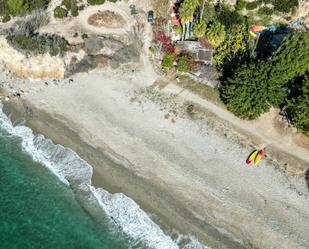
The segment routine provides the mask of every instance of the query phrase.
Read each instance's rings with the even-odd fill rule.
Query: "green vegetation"
[[[242,9],[251,10],[259,16],[261,20],[258,24],[268,25],[274,12],[289,12],[298,5],[298,0],[257,0],[250,2],[243,0],[237,0],[235,10],[221,0],[214,4],[210,1],[204,0],[183,0],[179,9],[182,22],[182,40],[186,39],[193,31],[196,38],[207,36],[199,40],[214,45],[214,65],[221,73],[220,97],[230,111],[242,118],[253,119],[266,112],[273,106],[281,108],[287,106],[287,112],[291,120],[297,128],[309,134],[309,50],[309,31],[298,31],[287,36],[276,52],[275,44],[268,44],[274,47],[269,57],[256,57],[254,52],[255,46],[249,42],[248,26],[254,24],[253,19],[242,15]],[[177,71],[184,72],[191,71],[194,67],[194,58],[186,53],[180,53],[177,59]],[[171,67],[172,61],[167,54],[162,64]],[[300,88],[298,79],[304,78],[307,74]],[[193,30],[189,30],[189,22],[193,22]]]
[[[0,16],[2,16],[2,21],[8,21],[10,18],[10,16],[17,16],[23,13],[29,13],[33,11],[34,10],[42,8],[46,8],[50,0],[0,0]]]
[[[68,42],[63,38],[59,36],[55,35],[45,34],[41,35],[37,34],[29,35],[19,34],[21,35],[11,35],[7,37],[8,42],[16,49],[26,54],[30,54],[34,55],[47,53],[47,52],[51,54],[52,56],[61,55],[67,50]]]
[[[192,71],[192,70],[194,66],[194,59],[193,55],[188,52],[184,52],[178,57],[177,62],[177,71],[182,72],[188,72]]]
[[[182,40],[186,39],[187,34],[189,30],[189,22],[193,20],[193,16],[196,9],[199,3],[199,1],[197,0],[184,0],[181,5],[179,9],[179,15],[180,13],[183,28],[182,31]]]
[[[257,8],[258,6],[259,5],[255,2],[247,2],[246,5],[246,9],[249,10],[253,10]]]
[[[269,81],[269,100],[272,105],[278,106],[283,103],[286,97],[286,91],[283,90],[287,85],[289,81],[304,73],[309,71],[309,31],[308,31],[295,34],[291,34],[283,43],[273,57],[272,70]]]
[[[67,17],[68,13],[67,9],[64,8],[60,6],[57,6],[54,10],[54,17],[59,18],[63,18]]]
[[[104,3],[106,1],[104,0],[87,0],[87,2],[91,5],[100,5]]]
[[[287,39],[284,42],[273,56],[273,60],[269,62],[257,61],[253,61],[247,65],[241,67],[233,72],[232,76],[226,79],[221,90],[221,95],[229,110],[230,110],[240,117],[252,119],[257,117],[268,110],[271,105],[280,106],[284,105],[287,97],[287,89],[289,81],[309,71],[309,32],[301,32],[303,33],[293,34]],[[303,96],[292,101],[294,110],[296,110],[295,105],[301,101],[305,101]],[[306,95],[307,90],[303,91]]]
[[[298,6],[298,0],[273,0],[272,3],[274,5],[274,9],[281,12],[286,12],[286,13],[290,12],[291,9]]]
[[[173,52],[168,52],[170,53],[166,53],[163,58],[162,62],[162,66],[169,69],[173,67],[173,63],[175,62],[176,58],[176,54]]]
[[[245,17],[242,15],[236,10],[230,8],[230,6],[222,3],[220,3],[216,5],[215,10],[216,10],[216,14],[213,20],[211,21],[219,21],[223,26],[224,24],[225,28],[226,31],[232,28],[237,25],[243,24],[245,21]]]
[[[288,116],[292,122],[298,129],[302,131],[307,135],[309,136],[309,75],[307,75],[304,79],[302,83],[301,94],[297,97],[293,98],[292,100],[288,102],[287,109],[286,109]]]
[[[225,71],[230,70],[238,66],[237,62],[241,61],[247,55],[248,47],[248,38],[247,29],[245,25],[240,25],[234,27],[226,37],[225,39],[221,44],[216,50],[214,56],[214,63],[217,68],[221,71]]]
[[[209,41],[214,47],[217,47],[224,41],[226,33],[225,32],[225,28],[220,22],[216,21],[215,22],[214,21],[208,29],[207,28],[206,34]]]
[[[273,9],[272,9],[268,7],[265,6],[258,9],[258,14],[260,15],[264,15],[269,16],[273,14]]]
[[[241,10],[245,8],[246,8],[246,2],[242,0],[237,0],[236,3],[236,7],[235,5],[236,10],[240,11]]]
[[[199,38],[204,36],[206,32],[206,22],[202,20],[203,21],[200,21],[196,22],[194,26],[193,31],[195,35],[195,36]]]
[[[63,0],[61,3],[61,5],[56,7],[54,10],[54,16],[57,18],[64,18],[68,16],[68,14],[71,14],[73,16],[78,16],[79,12],[79,10],[83,8],[83,6],[78,7],[77,2],[77,0]]]
[[[253,62],[246,65],[244,65],[235,72],[232,77],[227,79],[223,86],[220,90],[222,99],[226,105],[228,109],[238,116],[242,118],[247,118],[252,119],[256,118],[261,114],[269,110],[270,106],[268,102],[267,95],[267,88],[269,76],[269,64],[262,62],[257,64]]]

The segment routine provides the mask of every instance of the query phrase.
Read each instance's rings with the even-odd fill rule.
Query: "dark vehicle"
[[[149,23],[152,23],[154,19],[154,11],[150,10],[151,11],[148,11],[147,19]]]

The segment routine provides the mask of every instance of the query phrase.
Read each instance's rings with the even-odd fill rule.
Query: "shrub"
[[[74,4],[74,0],[63,0],[61,4],[62,5],[64,5],[65,6],[67,10],[70,10],[73,4]]]
[[[71,9],[71,15],[75,17],[78,16],[79,12],[77,5],[76,4],[72,6]]]
[[[99,5],[104,3],[106,1],[104,0],[87,0],[87,2],[91,5]]]
[[[25,4],[26,5],[28,6],[28,12],[32,12],[30,11],[37,9],[46,8],[51,0],[27,0]]]
[[[269,8],[265,6],[260,8],[259,7],[258,14],[260,15],[264,15],[269,16],[273,14],[273,9]]]
[[[257,8],[258,6],[259,5],[255,2],[247,2],[246,5],[246,9],[248,10],[252,10]]]
[[[57,6],[54,10],[54,17],[58,18],[62,18],[67,17],[68,13],[67,9],[60,7],[62,6]]]
[[[291,9],[298,6],[298,0],[273,0],[272,3],[274,5],[274,9],[281,12],[286,12],[286,13],[290,12]]]
[[[181,54],[177,61],[177,71],[182,72],[189,72],[193,70],[194,66],[194,59],[193,55],[187,52],[186,52],[182,54]]]
[[[206,32],[206,22],[204,21],[199,21],[195,23],[193,29],[193,33],[194,31],[195,36],[199,38],[204,36]]]
[[[6,2],[6,4],[7,2],[8,12],[14,16],[17,16],[18,15],[25,10],[24,5],[24,1],[20,0],[7,0]]]
[[[241,25],[239,26],[235,26],[220,45],[215,51],[214,55],[214,59],[215,65],[220,71],[226,71],[236,67],[238,65],[234,61],[238,61],[246,55],[248,46],[248,34],[247,29],[245,25]]]
[[[163,44],[163,50],[166,52],[175,52],[176,48],[174,45],[170,44]]]
[[[11,19],[10,15],[4,15],[2,18],[2,22],[4,22],[5,23],[10,21]]]
[[[225,31],[225,27],[219,22],[215,21],[215,23],[214,21],[208,29],[207,28],[206,34],[209,41],[214,47],[217,47],[224,41],[226,33]]]
[[[268,102],[267,87],[269,76],[269,70],[270,66],[263,62],[258,63],[254,62],[243,66],[235,71],[235,72],[231,77],[226,80],[220,89],[220,95],[223,101],[226,105],[228,110],[232,111],[236,115],[242,118],[254,119],[270,109],[270,105]]]
[[[302,131],[308,136],[309,136],[309,87],[309,76],[307,75],[303,81],[302,86],[301,92],[300,96],[297,97],[288,102],[287,108],[286,111],[289,118],[292,122],[298,129]]]
[[[21,35],[12,35],[7,37],[8,42],[16,49],[26,54],[30,54],[35,55],[40,54],[49,53],[53,56],[55,56],[59,54],[61,55],[67,50],[68,42],[63,38],[59,36],[46,34],[42,35],[37,34],[25,35],[19,34]]]
[[[269,100],[273,105],[277,106],[281,105],[284,101],[287,95],[284,89],[287,85],[290,80],[309,71],[309,31],[305,31],[298,33],[292,34],[286,38],[278,49],[273,56],[272,67],[272,71],[269,80]]]
[[[182,28],[179,24],[178,26],[174,26],[173,29],[177,35],[178,34],[181,35],[182,33]]]
[[[173,52],[168,52],[170,53],[166,53],[163,58],[162,63],[161,65],[166,68],[172,68],[173,66],[173,64],[176,59],[176,54]]]
[[[242,0],[237,0],[236,5],[236,10],[239,10],[237,11],[244,9],[246,6],[246,2]]]
[[[211,2],[210,1],[206,1],[205,4],[202,16],[202,18],[206,23],[210,22],[210,21],[215,19],[217,15],[216,12],[215,5]]]
[[[216,16],[214,20],[217,21],[218,21],[223,25],[224,25],[227,31],[229,29],[236,25],[239,25],[245,22],[245,19],[243,15],[239,14],[237,10],[235,10],[231,9],[229,5],[223,4],[221,3],[216,6]]]

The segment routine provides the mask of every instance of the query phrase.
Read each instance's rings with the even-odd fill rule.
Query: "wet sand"
[[[32,93],[19,100],[5,102],[4,110],[17,125],[25,118],[27,126],[60,144],[72,149],[94,167],[93,184],[114,193],[122,192],[133,199],[167,231],[177,231],[183,234],[192,234],[211,248],[287,248],[309,248],[309,204],[308,192],[304,179],[286,176],[275,168],[270,160],[264,160],[259,168],[245,166],[244,161],[250,150],[230,140],[207,125],[207,121],[193,120],[176,115],[172,116],[175,110],[166,110],[151,102],[132,101],[135,91],[151,83],[140,82],[146,75],[118,77],[99,73],[75,77],[73,84],[42,88],[36,93]]]

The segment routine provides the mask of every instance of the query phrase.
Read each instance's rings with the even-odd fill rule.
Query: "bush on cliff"
[[[99,5],[104,3],[106,1],[104,0],[87,0],[87,2],[91,5]]]
[[[27,35],[20,34],[18,35],[11,35],[7,37],[8,42],[17,50],[25,54],[29,55],[36,55],[41,54],[48,53],[53,56],[62,55],[66,51],[68,46],[68,42],[64,38],[57,35],[44,34],[42,35],[37,34]]]
[[[68,13],[67,9],[64,8],[60,6],[57,6],[54,10],[54,17],[58,18],[62,18],[67,17]]]

